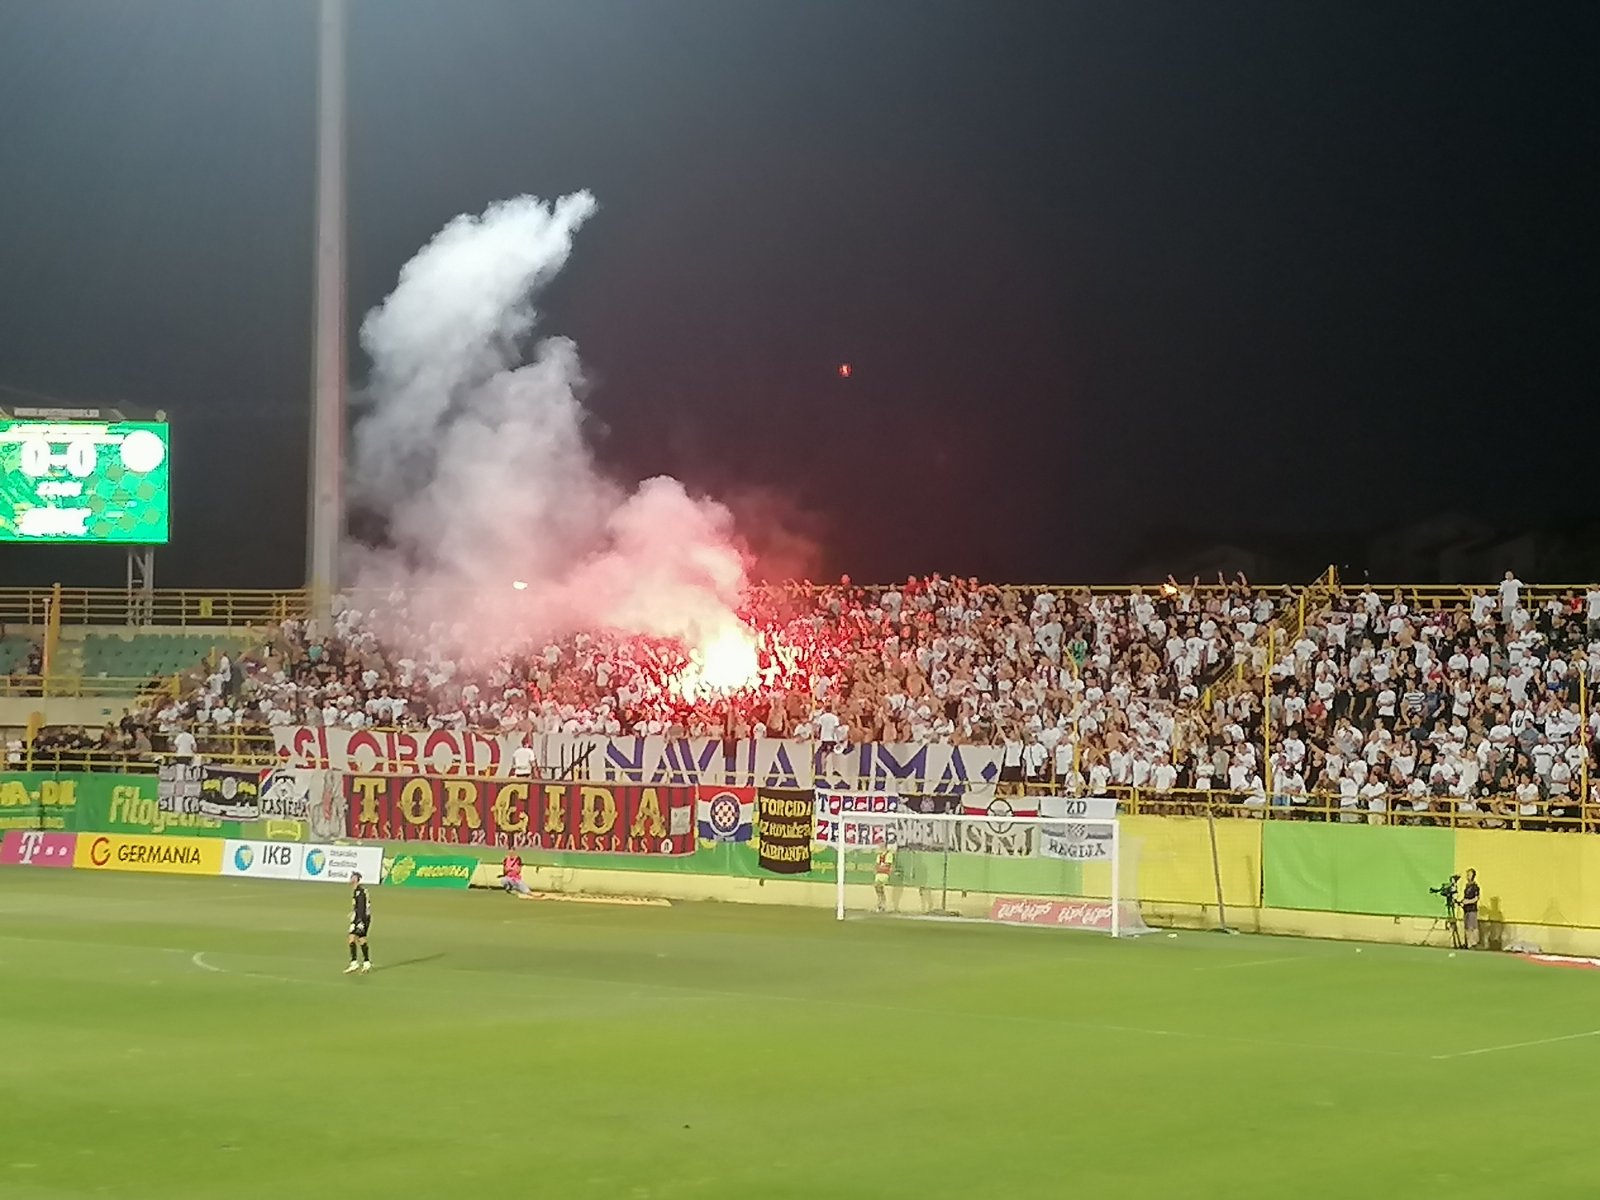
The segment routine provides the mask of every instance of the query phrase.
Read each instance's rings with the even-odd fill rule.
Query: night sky
[[[576,337],[592,376],[598,453],[619,476],[672,473],[765,524],[776,513],[820,544],[818,570],[879,579],[942,569],[1004,580],[1112,578],[1136,549],[1177,529],[1207,540],[1299,532],[1308,540],[1459,508],[1507,523],[1593,514],[1600,248],[1600,5],[1585,4],[1221,3],[796,0],[352,0],[350,31],[350,327],[389,291],[401,264],[452,216],[522,192],[548,197],[587,186],[602,206],[546,300],[543,331]],[[174,542],[156,560],[162,586],[291,586],[303,581],[310,342],[315,5],[309,0],[0,1],[0,384],[71,401],[167,409],[174,443]],[[0,583],[118,582],[121,552],[0,547]]]

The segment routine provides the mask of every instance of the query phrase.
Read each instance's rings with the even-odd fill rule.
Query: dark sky
[[[1115,570],[1143,540],[1167,528],[1331,532],[1462,507],[1512,522],[1592,511],[1600,348],[1596,303],[1600,198],[1600,5],[1584,4],[1246,3],[882,0],[353,0],[350,33],[350,326],[392,286],[398,267],[447,219],[501,197],[592,188],[602,205],[548,299],[545,330],[574,335],[593,374],[603,459],[629,478],[668,470],[695,486],[743,497],[755,491],[808,515],[831,570],[878,578],[941,568],[1005,579],[1092,579]],[[0,383],[72,400],[168,409],[174,437],[174,542],[157,557],[164,585],[295,585],[303,578],[310,327],[315,18],[312,0],[0,0]],[[118,579],[120,552],[0,548],[0,581]]]

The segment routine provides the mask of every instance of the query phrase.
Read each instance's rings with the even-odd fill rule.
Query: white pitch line
[[[232,970],[209,963],[204,958],[204,952],[196,952],[191,959],[194,965],[208,972],[289,983],[333,982],[318,980],[305,980],[282,976],[250,971]]]
[[[1600,1029],[1527,1041],[1485,1047],[1459,1052],[1431,1056],[1436,1060],[1448,1060],[1485,1054],[1584,1039],[1600,1035]]]

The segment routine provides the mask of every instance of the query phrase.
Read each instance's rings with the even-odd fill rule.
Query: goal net
[[[837,918],[884,916],[957,919],[1102,931],[1118,938],[1151,932],[1138,906],[1138,841],[1122,837],[1115,815],[1085,815],[1085,810],[1114,814],[1114,801],[1061,800],[1041,804],[1041,813],[1061,809],[1049,816],[913,812],[894,807],[885,812],[881,798],[865,798],[854,808],[851,797],[834,797],[831,814],[818,813],[817,840],[834,848]]]

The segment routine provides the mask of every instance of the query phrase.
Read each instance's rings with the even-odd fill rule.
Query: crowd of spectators
[[[1131,788],[1155,798],[1224,790],[1244,811],[1278,805],[1333,810],[1345,820],[1429,820],[1445,808],[1527,824],[1579,815],[1600,720],[1585,704],[1584,681],[1600,674],[1600,589],[1533,601],[1510,573],[1499,586],[1450,602],[1364,589],[1329,590],[1305,600],[1289,590],[1255,588],[1246,579],[1110,591],[997,586],[937,575],[887,587],[809,586],[760,590],[740,615],[758,639],[757,679],[727,692],[699,686],[691,651],[667,639],[593,633],[517,646],[473,664],[421,630],[399,640],[378,635],[377,606],[345,603],[325,630],[302,618],[285,621],[268,642],[234,659],[223,655],[189,679],[181,697],[152,701],[101,737],[69,730],[57,744],[108,758],[171,752],[176,738],[213,754],[276,725],[480,729],[544,733],[788,738],[839,745],[862,741],[1001,745],[1005,779],[1097,793]]]
[[[1205,686],[1241,663],[1285,597],[1254,589],[1242,578],[1207,589],[1170,582],[1158,589],[1099,592],[989,586],[935,575],[891,587],[835,586],[760,590],[740,615],[758,639],[757,679],[732,691],[697,686],[690,651],[666,639],[594,633],[512,648],[472,667],[424,635],[393,642],[378,635],[372,610],[343,606],[326,632],[301,619],[286,620],[270,643],[236,661],[224,656],[182,697],[151,710],[160,732],[190,727],[203,739],[220,731],[291,724],[417,728],[486,728],[527,732],[793,738],[835,744],[867,740],[906,743],[1004,744],[1007,776],[1044,781],[1069,774],[1085,751],[1113,766],[1121,780],[1143,784],[1172,759],[1175,712],[1196,702]]]
[[[1243,692],[1218,706],[1198,755],[1210,755],[1213,775],[1227,773],[1229,785],[1262,795],[1264,762],[1275,802],[1307,806],[1307,795],[1335,798],[1343,820],[1382,819],[1390,813],[1421,821],[1450,807],[1494,821],[1513,815],[1523,824],[1578,819],[1600,724],[1600,714],[1587,710],[1586,681],[1600,674],[1600,589],[1525,602],[1525,586],[1509,572],[1496,590],[1478,592],[1465,602],[1417,606],[1398,590],[1385,596],[1370,588],[1340,594],[1318,612],[1293,642],[1281,628],[1264,667],[1270,680],[1267,711]]]

